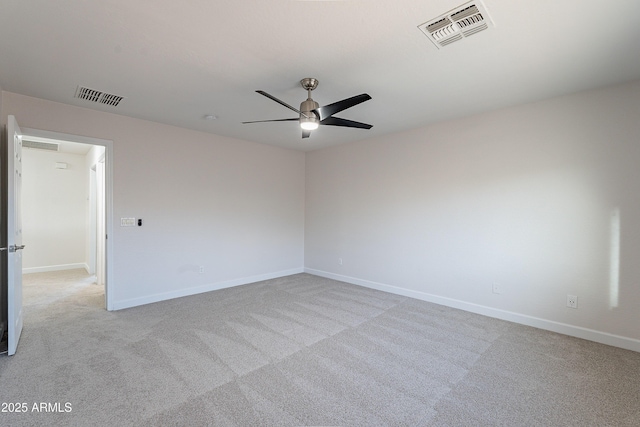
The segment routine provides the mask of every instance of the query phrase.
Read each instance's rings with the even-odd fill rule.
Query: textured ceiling
[[[0,86],[3,90],[227,136],[301,150],[310,150],[418,127],[444,120],[601,86],[640,78],[640,0],[539,0],[533,1],[483,0],[497,26],[439,50],[423,35],[417,26],[464,3],[456,0],[359,0],[330,1],[256,0],[99,0],[2,0],[0,7]],[[341,117],[373,124],[371,131],[324,126],[302,141],[296,122],[241,125],[242,121],[297,117],[295,113],[254,92],[259,88],[296,107],[307,97],[298,80],[313,76],[321,82],[312,97],[322,105],[365,92],[374,99],[340,113]],[[103,106],[74,98],[78,84],[126,97],[118,107]],[[204,120],[205,115],[216,115],[217,120]]]

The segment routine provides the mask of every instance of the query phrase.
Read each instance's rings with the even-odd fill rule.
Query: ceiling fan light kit
[[[308,92],[308,98],[300,104],[300,127],[304,130],[310,131],[319,128],[319,123],[318,116],[313,112],[319,107],[318,103],[312,100],[311,95],[311,91],[315,89],[318,85],[318,80],[314,78],[305,78],[300,81],[301,86]]]
[[[365,129],[369,129],[373,126],[368,124],[335,117],[333,115],[346,109],[371,99],[367,93],[348,98],[322,107],[311,98],[311,93],[318,85],[318,80],[314,78],[305,78],[300,81],[301,86],[308,92],[308,98],[300,104],[300,110],[263,91],[257,90],[256,92],[270,99],[299,114],[298,118],[266,120],[244,122],[242,124],[267,122],[288,121],[298,121],[302,131],[302,138],[308,138],[312,130],[316,130],[321,125],[327,125]]]
[[[316,117],[301,117],[300,120],[300,127],[304,130],[314,130],[318,128],[319,127],[319,123]]]

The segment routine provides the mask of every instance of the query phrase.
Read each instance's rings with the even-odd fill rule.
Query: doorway
[[[110,264],[111,242],[107,239],[112,227],[110,209],[111,203],[112,171],[111,167],[112,149],[111,141],[33,129],[23,128],[23,159],[28,168],[24,175],[28,185],[44,188],[23,188],[23,192],[31,190],[36,198],[30,202],[27,197],[22,198],[25,215],[30,211],[30,221],[25,221],[24,229],[31,252],[25,251],[24,273],[40,273],[64,271],[86,271],[87,276],[93,276],[96,285],[104,290],[104,308],[112,310],[110,286]],[[51,208],[42,212],[48,196]],[[38,203],[42,204],[39,212],[34,212],[38,207]],[[35,223],[38,230],[29,230]],[[56,152],[44,152],[48,148]]]

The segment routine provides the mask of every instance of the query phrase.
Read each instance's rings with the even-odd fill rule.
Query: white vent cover
[[[106,93],[92,89],[86,87],[78,86],[74,97],[77,98],[106,105],[113,106],[118,106],[120,102],[124,99],[124,97],[116,95]]]
[[[23,139],[22,147],[25,148],[42,149],[40,150],[58,151],[59,149],[59,144],[55,143],[42,142]]]
[[[420,25],[418,27],[436,46],[439,49],[447,45],[487,29],[494,25],[491,18],[482,2],[479,0],[466,3],[438,17]]]

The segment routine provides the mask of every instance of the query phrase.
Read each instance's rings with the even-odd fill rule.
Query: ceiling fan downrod
[[[305,78],[300,81],[300,82],[303,88],[308,91],[308,98],[311,99],[311,91],[313,91],[318,86],[319,82],[317,79],[313,78]]]

